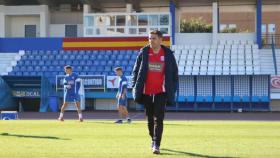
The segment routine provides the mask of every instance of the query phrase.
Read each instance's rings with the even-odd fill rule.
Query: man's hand
[[[122,99],[125,99],[125,94],[124,92],[121,96]]]

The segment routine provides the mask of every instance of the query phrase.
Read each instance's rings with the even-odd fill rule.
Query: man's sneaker
[[[155,141],[152,141],[151,146],[152,151],[155,145]]]
[[[153,149],[153,154],[160,154],[160,148],[158,146],[154,146]]]
[[[131,123],[132,122],[131,119],[127,119],[127,123]]]
[[[121,124],[124,122],[122,120],[118,120],[114,123]]]
[[[83,118],[79,118],[79,121],[82,122],[83,122]]]
[[[62,122],[64,121],[63,117],[59,117],[58,120]]]

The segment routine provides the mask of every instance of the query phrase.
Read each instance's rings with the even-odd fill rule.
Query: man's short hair
[[[163,36],[162,32],[158,30],[154,30],[149,33],[152,34],[156,35],[160,38],[164,37]]]
[[[67,69],[71,69],[72,71],[72,66],[68,65],[67,65],[63,68],[66,70]]]
[[[122,68],[121,67],[118,67],[114,68],[114,71],[122,71]]]

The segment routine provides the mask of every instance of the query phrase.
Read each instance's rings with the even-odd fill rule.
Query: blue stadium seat
[[[105,66],[104,71],[111,72],[109,71],[113,71],[112,70],[111,66]]]
[[[100,65],[100,61],[98,60],[97,60],[93,62],[93,65],[96,66]]]
[[[124,60],[124,55],[121,55],[121,54],[117,56],[117,60]]]
[[[33,60],[32,62],[31,60],[31,65],[35,66],[38,65],[40,60]]]
[[[64,71],[64,67],[58,65],[56,66],[55,67],[55,71]]]
[[[34,71],[38,71],[36,72],[41,71],[41,67],[39,66],[35,66]]]
[[[79,66],[75,67],[75,70],[79,72],[81,72],[83,70],[82,67],[83,66]]]
[[[79,60],[83,59],[82,55],[78,54],[77,56],[76,54],[76,59]]]
[[[89,55],[84,55],[83,58],[85,60],[89,59],[90,58]]]
[[[84,72],[86,72],[90,71],[90,67],[89,66],[85,66],[82,68]]]
[[[41,50],[39,50],[38,55],[42,56],[43,55],[45,54],[45,51]]]
[[[70,55],[70,59],[69,57],[70,60],[75,60],[76,59],[75,55]]]
[[[72,65],[72,61],[68,60],[66,60],[65,63],[67,65]]]
[[[128,65],[128,62],[124,60],[121,61],[121,66],[123,67]]]
[[[32,56],[33,55],[35,56],[39,54],[37,50],[33,50],[32,52]]]
[[[27,56],[31,55],[32,52],[30,50],[26,50],[25,53],[25,55],[29,55]]]
[[[9,72],[8,75],[11,76],[15,76],[16,74],[16,72],[12,71],[13,72]]]
[[[14,71],[20,71],[20,69],[19,65],[18,65],[14,67],[13,70]]]
[[[33,66],[28,66],[27,69],[28,72],[30,72],[34,71]]]
[[[26,66],[21,66],[20,68],[20,72],[21,71],[23,72],[27,70]]]
[[[104,71],[104,67],[102,66],[98,66],[97,69],[98,72],[103,72]]]
[[[30,60],[26,60],[24,63],[24,65],[27,65],[25,66],[30,65],[31,65],[31,61]]]
[[[62,57],[63,60],[68,60],[69,59],[69,55],[64,54]]]
[[[40,55],[36,55],[35,58],[35,60],[41,60],[41,56]]]
[[[41,61],[38,62],[38,65],[41,66],[45,65],[45,62],[41,60]]]
[[[97,54],[97,60],[103,60],[103,55],[99,54],[98,56]]]
[[[46,66],[48,66],[52,65],[51,60],[47,60],[45,63]]]
[[[21,59],[22,60],[27,60],[28,58],[28,56],[26,54],[22,56]]]
[[[43,55],[42,58],[42,60],[49,60],[48,56],[47,55]]]
[[[52,51],[49,50],[44,53],[48,56],[52,54]]]
[[[120,50],[119,53],[122,54],[126,54],[126,50]]]
[[[63,60],[59,60],[59,65],[64,66],[65,66],[65,61]]]
[[[53,60],[52,63],[52,65],[56,65],[54,66],[59,65],[59,62],[57,60]]]
[[[52,54],[57,55],[59,52],[57,50],[53,50],[52,53]]]
[[[110,59],[112,60],[116,60],[117,59],[117,55],[111,55]]]
[[[114,64],[115,68],[117,66],[121,66],[121,61],[117,60],[116,60]]]
[[[72,63],[73,66],[75,66],[79,65],[85,61],[82,61],[74,60]]]
[[[101,66],[103,66],[107,65],[107,62],[104,60],[103,59],[100,63]]]
[[[55,56],[53,55],[49,55],[48,58],[48,60],[54,60],[55,58]]]
[[[56,57],[57,60],[62,60],[62,58],[63,58],[61,54],[57,54]]]
[[[94,64],[93,63],[91,60],[87,60],[86,63],[86,65],[90,66]]]
[[[23,75],[22,72],[16,72],[16,74],[14,75],[18,76],[22,76]]]
[[[133,67],[131,66],[127,66],[126,72],[127,71],[131,72],[133,69]]]
[[[129,60],[129,61],[128,65],[133,66],[134,66],[135,62],[134,60]]]
[[[133,53],[133,51],[131,50],[126,50],[126,54],[130,54],[129,55]]]
[[[47,66],[42,66],[41,69],[41,71],[47,71],[47,69],[48,71]]]
[[[20,60],[20,62],[19,60],[17,65],[20,66],[24,65],[24,60]]]
[[[129,60],[130,59],[130,55],[126,54],[125,56],[124,54],[124,60]]]
[[[23,76],[30,76],[30,73],[26,71],[24,71],[23,74]]]
[[[50,65],[49,67],[48,65],[48,71],[55,71],[55,70],[54,66]]]
[[[107,63],[108,66],[113,66],[114,64],[115,63],[111,60],[110,59]]]
[[[97,58],[97,56],[93,54],[89,56],[91,57],[88,59],[92,60],[96,60]]]
[[[136,60],[137,59],[137,55],[135,54],[134,53],[131,57],[132,60]]]
[[[30,76],[37,76],[36,72],[32,71],[31,73],[30,71]]]

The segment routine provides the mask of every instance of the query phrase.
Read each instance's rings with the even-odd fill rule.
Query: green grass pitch
[[[121,124],[123,125],[114,124],[113,121],[99,121],[87,120],[83,123],[73,120],[67,120],[64,122],[60,122],[53,120],[20,120],[16,121],[0,121],[0,158],[145,158],[151,157],[174,158],[184,158],[188,157],[201,158],[223,158],[252,157],[267,158],[271,157],[280,158],[280,122],[264,122],[260,121],[256,122],[240,121],[165,121],[164,132],[161,149],[161,155],[153,155],[150,148],[150,141],[147,130],[147,126],[145,121],[136,121],[131,124]]]

